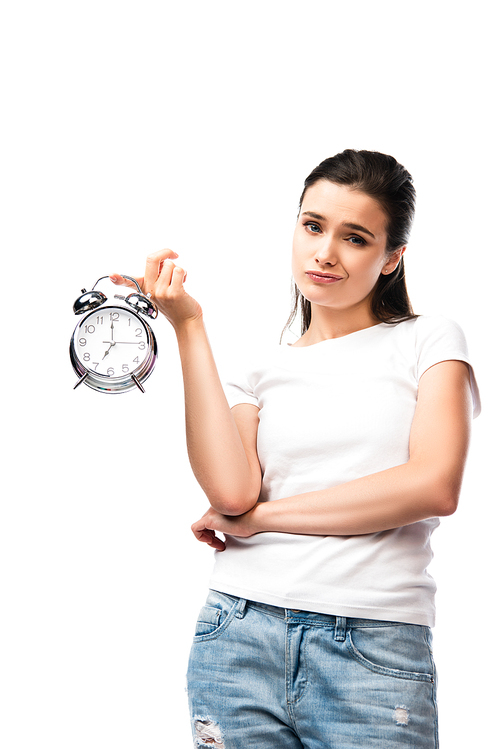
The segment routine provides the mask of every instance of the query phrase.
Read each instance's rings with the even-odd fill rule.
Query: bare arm
[[[464,362],[447,361],[430,368],[421,378],[416,409],[410,436],[410,456],[407,463],[331,488],[259,504],[240,518],[224,518],[210,512],[193,526],[193,532],[198,536],[203,527],[238,536],[247,536],[266,531],[319,535],[354,535],[378,532],[398,527],[431,517],[452,514],[457,507],[469,440],[471,413],[471,398],[468,367]]]
[[[137,279],[145,293],[150,292],[159,309],[172,324],[177,337],[184,379],[186,428],[188,453],[193,471],[213,508],[226,515],[241,515],[254,506],[259,496],[261,485],[261,473],[254,443],[258,419],[258,410],[254,405],[237,406],[232,414],[225,397],[204,325],[202,308],[184,289],[185,271],[173,262],[177,254],[168,249],[148,256],[144,278]],[[114,275],[112,279],[115,283],[128,284],[122,276]]]
[[[258,408],[247,403],[236,407],[231,412],[222,388],[203,323],[201,319],[193,323],[176,328],[184,380],[186,417],[186,433],[189,457],[194,474],[207,496],[212,507],[225,515],[239,515],[254,506],[258,499],[261,486],[261,471],[254,443],[258,420]]]

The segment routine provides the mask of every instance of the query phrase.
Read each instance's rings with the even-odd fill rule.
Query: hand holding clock
[[[135,278],[145,295],[150,293],[159,310],[166,317],[176,330],[191,320],[196,320],[202,318],[202,310],[200,306],[184,289],[184,284],[186,277],[186,272],[172,261],[178,257],[177,253],[169,249],[165,249],[147,256],[146,267],[144,277]],[[133,283],[118,274],[111,274],[110,279],[117,285],[133,286]]]
[[[155,318],[159,310],[172,324],[178,337],[193,329],[204,331],[201,306],[183,289],[187,273],[173,262],[179,255],[168,248],[148,256],[144,277],[138,278],[116,274],[100,277],[89,293],[84,289],[73,305],[74,314],[81,316],[70,340],[70,357],[73,368],[79,377],[75,388],[84,383],[92,389],[107,393],[120,393],[138,389],[144,392],[143,382],[148,378],[154,368],[157,355],[156,339],[148,321]],[[129,296],[114,295],[123,302],[107,304],[107,296],[100,290],[96,290],[96,286],[108,277],[115,285],[124,285],[135,289]]]

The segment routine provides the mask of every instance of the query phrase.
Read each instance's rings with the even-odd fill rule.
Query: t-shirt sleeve
[[[456,322],[444,317],[438,316],[434,317],[417,317],[416,334],[417,358],[417,375],[418,379],[431,367],[443,361],[457,360],[466,362],[469,366],[470,382],[473,401],[473,413],[474,417],[479,415],[481,408],[480,396],[473,368],[470,361],[466,339],[462,329]]]
[[[281,347],[272,343],[251,342],[242,349],[232,350],[220,372],[225,394],[230,408],[240,404],[250,404],[260,408],[262,404],[260,386],[262,375],[272,367],[276,357],[276,353]]]
[[[243,403],[258,406],[258,398],[254,393],[247,374],[243,373],[238,373],[231,376],[224,384],[224,389],[230,408]]]
[[[246,403],[258,406],[258,398],[254,391],[254,383],[257,381],[254,375],[255,361],[255,355],[247,351],[242,354],[234,351],[232,360],[227,360],[220,373],[225,394],[230,407],[231,408],[236,405]]]

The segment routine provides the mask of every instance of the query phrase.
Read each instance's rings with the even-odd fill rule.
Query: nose
[[[325,238],[325,240],[317,250],[315,257],[315,261],[318,265],[334,267],[338,262],[338,256],[335,243],[333,240],[329,240]]]

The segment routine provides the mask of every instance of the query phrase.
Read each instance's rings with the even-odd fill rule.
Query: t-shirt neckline
[[[316,343],[305,346],[295,346],[290,343],[287,344],[287,348],[296,350],[305,349],[312,349],[323,344],[328,344],[332,342],[336,342],[345,340],[350,339],[355,336],[369,332],[387,324],[381,322],[374,325],[354,331],[345,335],[332,338],[325,339]]]

